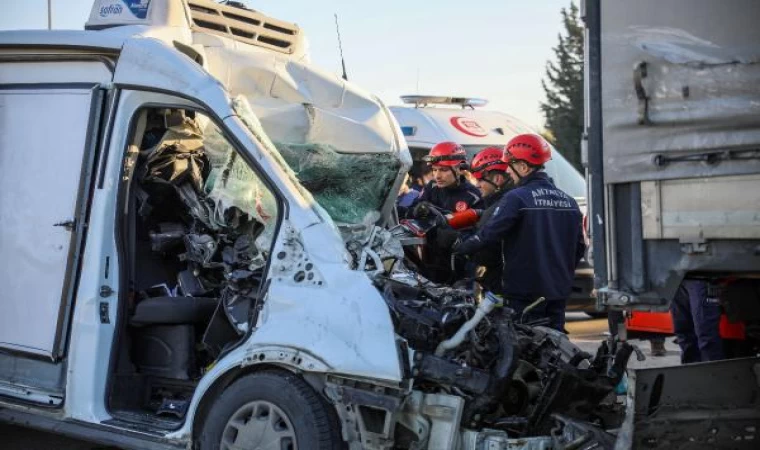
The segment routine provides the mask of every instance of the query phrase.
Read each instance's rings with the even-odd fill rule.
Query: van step
[[[114,419],[102,423],[127,429],[163,435],[165,432],[175,430],[181,426],[183,421],[176,418],[164,416],[160,416],[152,412],[141,410],[122,410],[113,412]]]

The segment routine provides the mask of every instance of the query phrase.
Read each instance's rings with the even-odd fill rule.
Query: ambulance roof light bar
[[[416,108],[425,107],[431,105],[454,105],[461,106],[463,110],[468,107],[472,109],[476,107],[481,107],[486,106],[488,102],[486,99],[465,97],[436,96],[424,95],[405,95],[401,97],[402,102],[406,104],[413,104]]]

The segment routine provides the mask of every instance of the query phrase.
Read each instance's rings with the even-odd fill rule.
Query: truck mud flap
[[[616,444],[615,450],[634,449],[712,448],[757,449],[760,445],[760,358],[739,359],[632,371],[628,393],[629,401],[624,423],[620,430]]]

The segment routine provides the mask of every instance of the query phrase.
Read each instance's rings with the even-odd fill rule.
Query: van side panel
[[[86,151],[93,94],[92,86],[72,85],[70,89],[58,84],[53,87],[42,85],[12,86],[0,90],[0,268],[0,286],[4,286],[0,306],[0,347],[54,358],[70,297],[67,287],[70,281],[77,226],[76,215],[83,161]]]

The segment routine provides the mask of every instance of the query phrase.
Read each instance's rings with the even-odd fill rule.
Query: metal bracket
[[[638,310],[665,311],[668,303],[655,292],[651,292],[635,293],[605,287],[598,289],[598,300],[603,307],[612,307]]]
[[[110,324],[109,303],[107,302],[100,302],[99,307],[99,309],[100,323],[105,324]]]
[[[704,238],[680,238],[679,242],[681,246],[681,252],[688,254],[703,254],[708,252],[709,246]]]
[[[102,285],[100,288],[99,293],[100,297],[105,298],[109,297],[113,295],[114,291],[110,286],[106,285]]]
[[[643,85],[643,79],[647,78],[648,74],[647,67],[647,63],[642,61],[634,68],[634,86],[639,103],[638,118],[638,123],[641,125],[653,125],[649,117],[649,103],[650,99]]]

